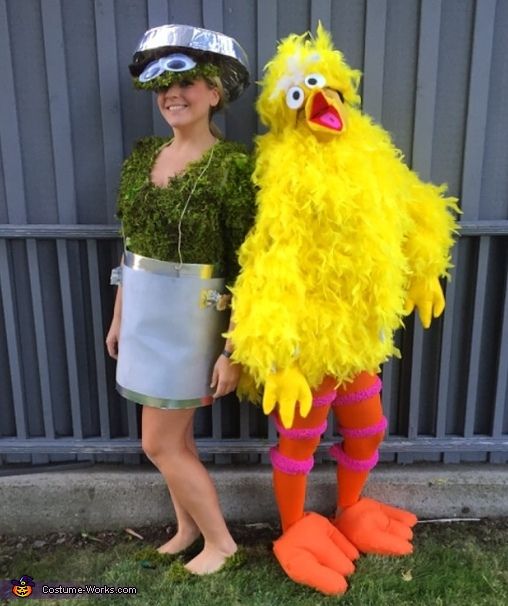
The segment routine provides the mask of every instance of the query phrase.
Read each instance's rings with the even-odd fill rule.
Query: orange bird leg
[[[338,461],[337,474],[338,490],[336,526],[351,542],[358,549],[366,553],[397,555],[404,555],[412,552],[411,540],[413,535],[411,528],[418,520],[413,514],[360,496],[370,471],[376,465],[378,458],[378,447],[383,438],[386,427],[386,420],[383,416],[380,397],[381,382],[377,376],[362,373],[349,385],[340,387],[337,392],[337,397],[332,406],[343,438],[343,443],[332,446],[331,453]]]
[[[283,429],[277,414],[274,418],[279,432],[279,442],[277,447],[271,449],[271,460],[273,467],[273,480],[275,496],[279,511],[283,532],[303,517],[304,512],[307,477],[313,465],[313,455],[326,428],[326,421],[331,401],[335,400],[334,381],[327,378],[313,394],[313,406],[308,416],[304,418],[296,411],[292,429]]]
[[[313,395],[313,406],[308,416],[303,419],[297,410],[291,430],[282,427],[277,415],[273,415],[280,435],[278,447],[271,450],[275,494],[280,514],[283,533],[279,539],[274,542],[274,554],[282,568],[293,581],[312,587],[326,594],[337,595],[345,592],[347,588],[346,577],[354,572],[355,568],[353,561],[359,556],[359,552],[328,519],[315,513],[304,514],[304,510],[307,476],[313,465],[313,455],[318,444],[322,433],[326,430],[327,418],[331,402],[335,399],[335,382],[328,378]]]
[[[380,396],[381,382],[377,376],[366,373],[361,373],[349,384],[340,386],[337,391],[337,397],[332,405],[339,429],[343,436],[343,442],[332,447],[331,454],[338,460],[337,479],[338,488],[337,507],[338,511],[350,506],[358,501],[371,469],[377,464],[378,457],[377,453],[379,445],[383,438],[386,425],[386,421],[383,414]]]

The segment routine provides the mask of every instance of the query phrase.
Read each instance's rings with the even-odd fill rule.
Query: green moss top
[[[216,142],[210,164],[196,184],[196,180],[209,160],[210,150],[198,161],[190,164],[184,172],[172,178],[167,187],[155,186],[150,179],[151,171],[158,153],[171,140],[153,136],[138,141],[131,155],[124,162],[121,176],[117,215],[121,220],[128,247],[134,253],[166,261],[178,261],[178,225],[183,209],[191,190],[195,186],[182,222],[182,259],[184,263],[216,263],[230,285],[238,273],[237,251],[254,221],[255,209],[255,192],[251,180],[251,174],[253,169],[251,156],[239,144],[223,141]]]

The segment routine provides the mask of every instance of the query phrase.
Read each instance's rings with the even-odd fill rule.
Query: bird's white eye
[[[309,88],[324,87],[326,84],[326,79],[321,74],[317,73],[307,75],[304,81],[305,85]]]
[[[186,71],[191,69],[196,66],[196,62],[189,56],[182,53],[175,53],[160,59],[160,63],[165,71],[178,72]]]
[[[139,82],[147,82],[152,80],[157,77],[163,73],[164,69],[161,65],[159,59],[147,65],[143,71],[139,76]]]
[[[297,109],[302,106],[304,99],[304,91],[300,87],[296,86],[292,86],[288,91],[286,95],[286,103],[290,109]]]

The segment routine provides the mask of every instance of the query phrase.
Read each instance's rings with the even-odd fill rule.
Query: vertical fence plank
[[[334,433],[335,421],[332,409],[330,409],[327,419],[327,428],[325,432],[321,437],[321,441],[325,441],[333,442],[335,438],[334,437]],[[319,454],[319,462],[327,461],[331,459],[330,458],[327,451],[322,454]]]
[[[257,45],[256,68],[256,80],[261,82],[264,68],[274,53],[276,46],[276,41],[278,40],[277,27],[278,12],[277,9],[277,2],[270,0],[257,0]],[[258,116],[257,121],[257,133],[262,132],[263,128]]]
[[[508,402],[507,398],[508,390],[508,279],[505,284],[504,301],[504,307],[501,331],[501,344],[499,354],[499,364],[498,368],[493,420],[492,425],[492,436],[499,439],[502,435],[504,411],[508,409]],[[492,453],[490,457],[490,462],[502,463],[507,459],[508,453]]]
[[[464,437],[472,437],[474,434],[475,416],[479,390],[479,377],[482,348],[481,347],[485,308],[487,292],[488,265],[490,250],[490,238],[483,236],[480,241],[475,297],[468,372],[466,406],[464,425]]]
[[[133,439],[137,439],[139,434],[138,422],[137,411],[137,404],[133,402],[129,401],[125,401],[127,409],[127,417],[128,433],[128,437]]]
[[[223,0],[211,0],[202,3],[203,24],[204,28],[219,32],[223,32],[224,28],[224,17],[223,13],[224,9]],[[223,403],[221,397],[212,404],[212,434],[213,438],[218,440],[222,438],[222,413]],[[223,115],[213,118],[226,138],[227,136],[226,123]],[[226,463],[231,462],[231,456],[227,455],[214,455],[214,463]]]
[[[246,401],[239,401],[240,411],[240,438],[243,440],[248,440],[250,437],[250,423],[249,419],[250,411],[250,404]]]
[[[431,180],[431,168],[435,109],[437,94],[437,83],[441,12],[441,0],[430,0],[422,4],[417,74],[417,87],[412,158],[414,168],[424,180]],[[423,354],[424,330],[419,319],[415,317],[413,334],[412,363],[409,410],[408,438],[413,439],[417,437],[419,416],[421,406],[425,404],[421,399],[422,376],[425,372],[423,366],[424,358]],[[402,462],[413,462],[414,456],[403,454],[398,458]]]
[[[16,429],[16,436],[20,438],[28,438],[28,432],[23,385],[23,378],[21,370],[21,355],[17,329],[17,320],[14,306],[15,302],[14,293],[12,285],[12,276],[9,264],[9,258],[6,240],[0,239],[0,292],[2,299],[2,304],[4,311],[5,325],[11,381]]]
[[[411,378],[409,397],[409,407],[407,437],[414,440],[418,434],[418,426],[420,407],[422,404],[421,399],[421,395],[423,351],[423,329],[418,318],[415,317],[413,335],[412,357]],[[414,455],[407,453],[401,453],[398,458],[399,462],[404,463],[409,463],[414,461]]]
[[[457,281],[455,275],[452,280],[448,285],[446,291],[446,306],[444,314],[441,348],[438,385],[437,406],[436,423],[435,432],[436,438],[443,439],[446,437],[446,428],[448,401],[450,393],[449,383],[450,375],[450,367],[452,356],[453,333],[456,301]],[[443,457],[443,463],[458,463],[461,456],[456,453],[450,453],[444,452]],[[458,244],[452,249],[452,265],[457,269],[458,249]]]
[[[83,435],[81,412],[81,401],[78,377],[78,368],[76,344],[75,329],[75,321],[71,289],[69,259],[67,246],[67,242],[60,238],[57,242],[57,253],[64,327],[66,356],[67,360],[69,384],[73,435],[75,438],[82,439]]]
[[[8,222],[23,224],[27,222],[26,196],[24,180],[20,135],[11,48],[12,44],[9,28],[7,4],[5,0],[0,0],[0,62],[2,66],[2,93],[0,97],[0,146]],[[7,345],[16,430],[16,436],[23,438],[28,438],[28,431],[23,384],[22,361],[15,309],[15,296],[7,244],[5,240],[0,240],[0,292],[4,313]],[[8,457],[9,462],[24,461],[25,457]]]
[[[203,26],[207,29],[220,32],[224,32],[224,7],[223,0],[207,0],[206,2],[202,2],[203,20]],[[223,113],[219,113],[214,118],[214,120],[223,134],[226,139],[227,137],[227,123]]]
[[[277,27],[278,12],[277,9],[277,3],[270,0],[258,0],[257,5],[257,79],[260,80],[263,75],[263,69],[275,52],[276,42],[278,40]]]
[[[267,417],[268,429],[268,436],[269,447],[276,446],[278,438],[276,428],[272,416]],[[268,454],[262,454],[261,459],[262,464],[270,464],[270,458]]]
[[[169,22],[168,0],[147,0],[148,22],[148,27],[151,28],[170,23]],[[140,32],[140,38],[142,33]]]
[[[105,357],[105,348],[104,341],[105,335],[102,317],[102,308],[100,296],[101,292],[99,274],[99,265],[96,240],[87,240],[87,252],[89,273],[93,330],[95,349],[95,364],[97,379],[98,398],[100,425],[100,433],[102,438],[111,438],[109,411],[108,406]]]
[[[333,412],[334,411],[330,410],[327,420],[327,428],[324,434],[322,439],[328,440],[331,441],[334,439],[334,424],[335,420],[334,417]]]
[[[148,29],[169,23],[169,19],[168,4],[167,0],[147,0],[148,18]],[[168,135],[168,125],[162,117],[158,108],[157,103],[156,96],[152,94],[152,113],[153,131],[155,135],[167,137]],[[141,36],[143,32],[140,31],[139,36]]]
[[[74,168],[74,162],[68,81],[62,75],[67,73],[66,57],[63,51],[64,45],[61,0],[41,3],[41,9],[48,90],[51,133],[55,171],[55,178],[57,198],[58,220],[62,223],[72,224],[76,222],[76,192]]]
[[[461,203],[463,213],[463,220],[474,220],[479,218],[480,199],[487,119],[490,72],[494,34],[496,6],[496,0],[484,0],[476,3],[476,7],[469,92],[464,154]]]
[[[219,440],[223,437],[222,434],[222,399],[219,399],[213,402],[212,409],[212,435],[213,439]]]
[[[240,411],[240,432],[239,439],[247,443],[248,443],[250,439],[250,414],[252,406],[249,402],[245,401],[239,401]],[[248,456],[248,461],[252,463],[257,462],[259,456],[255,453],[250,453]]]
[[[424,180],[431,180],[431,173],[432,151],[434,131],[434,123],[437,95],[437,80],[439,64],[439,53],[441,10],[441,0],[429,0],[423,3],[421,15],[417,73],[417,88],[415,106],[415,116],[413,149],[412,153],[413,161],[413,166]]]
[[[44,431],[45,437],[52,439],[55,437],[50,376],[49,371],[49,354],[46,335],[46,328],[43,307],[41,281],[37,245],[35,239],[27,239],[27,246],[28,264],[34,322],[35,336],[42,404],[43,413]]]
[[[61,75],[67,73],[67,65],[65,49],[64,33],[61,0],[50,2],[41,3],[41,12],[46,74],[48,90],[48,102],[54,167],[57,209],[59,222],[69,224],[75,223],[77,215],[76,184],[74,166],[74,156],[68,80]],[[47,413],[44,407],[45,424],[47,417]],[[58,460],[59,457],[52,456],[52,461]],[[51,414],[53,423],[53,412]]]
[[[118,170],[122,163],[123,155],[123,143],[120,110],[120,90],[117,45],[117,39],[114,3],[108,0],[95,0],[95,18],[101,114],[101,120],[103,136],[103,148],[105,172],[108,218],[109,223],[115,215],[118,175]]]
[[[138,439],[140,434],[138,423],[137,407],[138,405],[133,402],[125,400],[122,400],[123,404],[127,409],[127,415],[128,437],[132,439]],[[135,465],[142,463],[142,454],[127,454],[122,458],[126,464]]]
[[[311,31],[315,32],[317,28],[318,23],[320,20],[322,24],[327,30],[331,30],[332,13],[332,0],[311,0]]]
[[[202,2],[203,26],[207,29],[220,32],[223,32],[223,27],[224,23],[223,14],[224,9],[223,0],[207,0],[206,2]]]
[[[383,94],[383,85],[387,7],[387,0],[367,0],[365,38],[364,69],[363,96],[363,110],[373,117],[377,122],[381,122],[382,116]]]
[[[382,374],[382,380],[383,384],[381,398],[382,396],[383,413],[387,420],[388,426],[387,432],[389,433],[391,414],[394,398],[396,397],[396,393],[393,389],[394,373],[394,362],[393,359],[383,365]]]
[[[11,41],[9,32],[6,0],[0,0],[0,62],[2,66],[2,93],[0,97],[0,146],[1,150],[5,192],[9,222],[13,223],[24,224],[27,220],[26,202],[21,149],[21,138],[19,128],[11,49]]]
[[[214,401],[212,405],[212,436],[214,440],[219,440],[223,438],[223,426],[222,422],[223,406],[223,398]],[[225,454],[214,454],[214,462],[217,464],[227,464],[231,463],[232,459],[231,455]]]

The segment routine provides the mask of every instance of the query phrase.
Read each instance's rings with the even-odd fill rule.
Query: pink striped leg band
[[[336,459],[338,464],[353,471],[362,472],[369,471],[378,464],[379,454],[377,449],[369,459],[359,460],[361,459],[355,459],[349,456],[343,451],[342,444],[336,443],[329,450],[330,454]]]
[[[334,401],[336,397],[336,391],[334,390],[327,394],[321,395],[323,396],[318,396],[314,397],[312,403],[312,407],[321,407],[331,405]]]
[[[287,429],[282,426],[277,415],[274,415],[274,420],[277,431],[282,436],[297,440],[302,440],[309,439],[321,436],[327,430],[327,419],[319,426],[311,428],[293,428]]]
[[[314,463],[314,457],[312,456],[304,460],[298,460],[287,457],[283,455],[279,452],[277,447],[272,447],[270,450],[270,458],[273,467],[278,470],[290,475],[307,475],[313,467]]]
[[[385,431],[387,427],[387,419],[383,416],[379,422],[375,424],[362,428],[350,428],[340,427],[339,431],[344,437],[349,438],[362,438],[374,436],[381,433]]]
[[[382,386],[382,381],[377,376],[372,386],[364,390],[359,391],[351,393],[341,394],[338,395],[332,405],[333,406],[339,406],[355,404],[368,399],[376,395],[381,392]]]

